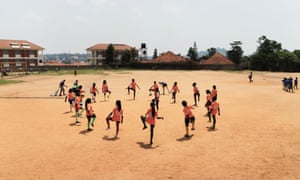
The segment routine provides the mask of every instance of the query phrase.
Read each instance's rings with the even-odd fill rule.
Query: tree
[[[106,64],[110,65],[114,63],[114,51],[115,51],[113,46],[111,43],[107,48],[105,52],[106,56]]]
[[[152,59],[156,59],[158,57],[158,53],[156,48],[155,47]]]
[[[138,51],[134,48],[132,48],[130,49],[131,61],[133,61],[137,60],[138,56]]]
[[[212,57],[217,51],[216,48],[212,47],[208,49],[207,48],[208,53],[208,57]]]
[[[250,67],[251,69],[262,70],[266,70],[273,71],[278,70],[278,66],[277,68],[276,66],[278,59],[278,54],[281,50],[281,44],[277,42],[274,40],[270,40],[265,36],[260,36],[258,40],[259,45],[256,52],[250,58]]]
[[[298,58],[299,60],[300,58],[300,50],[294,50],[293,52]]]
[[[242,59],[243,51],[241,47],[242,43],[241,41],[235,41],[232,43],[230,43],[231,47],[231,50],[227,51],[227,57],[235,63],[238,64],[240,64]]]
[[[190,60],[197,61],[198,56],[197,53],[194,48],[190,47],[188,51],[187,56],[188,56],[192,59]]]
[[[132,57],[131,56],[131,52],[129,50],[125,50],[122,55],[121,59],[121,63],[127,63],[131,61]]]
[[[289,71],[287,72],[295,71],[299,71],[300,61],[298,57],[293,53],[288,51],[289,50],[282,50],[284,51],[280,51],[278,55],[279,55],[278,58],[279,56],[276,66],[277,67],[279,71]]]

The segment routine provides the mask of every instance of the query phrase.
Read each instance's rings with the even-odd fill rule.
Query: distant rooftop
[[[19,50],[17,49],[24,50],[26,49],[31,50],[44,50],[44,48],[28,41],[24,40],[10,40],[0,39],[0,49],[10,50],[14,49],[15,50]]]

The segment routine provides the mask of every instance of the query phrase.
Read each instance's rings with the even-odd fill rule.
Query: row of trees
[[[277,42],[278,41],[268,39],[266,36],[260,36],[257,41],[259,45],[255,53],[249,56],[243,56],[242,41],[235,41],[230,43],[231,49],[227,51],[226,57],[231,60],[235,63],[245,68],[255,70],[278,71],[300,71],[300,50],[295,50],[291,52],[285,49],[282,49],[281,43]],[[111,65],[111,64],[126,63],[133,61],[135,61],[138,56],[138,53],[136,49],[126,50],[121,55],[120,62],[116,62],[115,51],[112,44],[107,47],[106,53],[106,64]],[[217,52],[216,48],[209,48],[207,51],[207,55],[200,57],[198,57],[197,47],[190,47],[187,54],[193,61],[198,62],[202,60],[207,59],[212,56]],[[157,49],[154,49],[153,58],[155,58],[158,56]]]
[[[291,52],[285,49],[282,49],[281,43],[277,42],[278,41],[268,39],[266,36],[260,36],[257,41],[259,45],[255,53],[249,56],[243,56],[242,43],[241,41],[235,41],[230,43],[231,49],[227,51],[227,58],[234,62],[234,63],[242,66],[242,67],[254,70],[278,71],[300,71],[300,50],[295,50]],[[215,48],[210,48],[207,50],[208,54],[206,56],[198,57],[198,52],[195,51],[195,48],[189,47],[187,55],[194,61],[198,61],[198,62],[202,60],[207,59],[213,55],[217,52]]]

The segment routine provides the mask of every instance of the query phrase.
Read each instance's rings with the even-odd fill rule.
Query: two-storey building
[[[35,66],[42,65],[43,63],[43,50],[45,49],[35,44],[25,40],[8,40],[0,39],[0,66],[1,70],[4,69],[22,69],[20,68],[26,69]]]

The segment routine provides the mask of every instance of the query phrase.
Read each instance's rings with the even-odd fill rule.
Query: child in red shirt
[[[105,80],[103,80],[102,89],[103,95],[104,93],[104,99],[106,102],[106,97],[109,98],[109,96],[111,93],[111,92],[108,88],[107,81]]]
[[[215,100],[217,99],[213,99],[213,100],[210,106],[209,107],[210,112],[212,115],[213,120],[213,124],[210,128],[211,130],[215,130],[216,120],[216,115],[217,113],[220,117],[220,108],[219,103]]]
[[[172,96],[173,102],[171,103],[175,104],[176,102],[176,97],[177,91],[179,94],[180,91],[177,85],[177,82],[174,82],[174,84],[171,90],[172,94]]]
[[[115,121],[116,123],[116,133],[115,138],[118,138],[119,128],[119,124],[120,122],[123,123],[123,112],[121,104],[121,102],[122,101],[118,100],[116,102],[116,108],[115,106],[111,113],[110,112],[106,119],[107,125],[107,129],[110,129],[110,122],[108,121]]]
[[[143,130],[147,128],[146,122],[150,125],[151,129],[150,127],[150,145],[154,144],[153,143],[154,129],[156,123],[156,119],[163,119],[163,117],[159,117],[157,112],[155,110],[155,104],[156,103],[152,102],[150,104],[150,109],[147,110],[145,114],[145,116],[141,116],[141,118],[143,125],[144,125]]]
[[[134,91],[133,92],[133,99],[135,100],[136,91],[136,87],[138,87],[140,90],[140,88],[136,82],[135,83],[135,79],[132,79],[132,81],[128,87],[127,86],[128,94],[129,96],[130,94],[130,90]]]
[[[72,112],[72,109],[75,98],[75,95],[71,87],[68,92],[68,94],[65,98],[65,102],[67,102],[68,101],[70,105],[70,112]]]
[[[193,107],[192,106],[188,106],[187,102],[184,100],[183,102],[182,100],[183,111],[185,119],[185,124],[186,132],[185,137],[190,137],[189,132],[189,123],[192,123],[192,127],[191,130],[195,130],[195,116],[193,114],[191,109],[193,109]]]
[[[194,100],[194,106],[197,106],[197,102],[200,102],[200,93],[196,83],[195,81],[192,85],[193,86]]]
[[[95,104],[96,102],[96,96],[99,92],[97,86],[96,88],[96,84],[95,81],[92,85],[91,90],[90,88],[90,92],[92,95],[92,99],[91,99]]]
[[[90,124],[93,128],[94,127],[94,123],[96,118],[96,116],[92,107],[91,102],[92,100],[89,98],[87,98],[85,103],[86,115],[88,122],[88,129],[86,130],[91,131],[92,129],[90,128]]]

